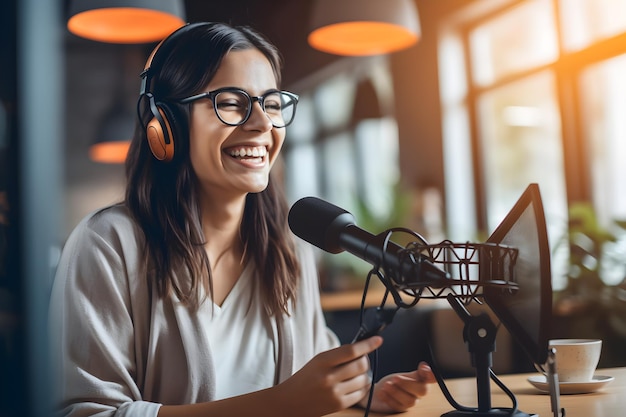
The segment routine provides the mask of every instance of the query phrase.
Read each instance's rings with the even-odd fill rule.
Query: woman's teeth
[[[239,158],[262,158],[266,155],[267,151],[264,146],[260,146],[256,147],[243,147],[232,149],[228,152],[232,157]]]

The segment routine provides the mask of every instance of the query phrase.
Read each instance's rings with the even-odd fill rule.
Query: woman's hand
[[[376,383],[372,400],[371,410],[380,413],[403,412],[414,406],[419,399],[427,394],[429,384],[436,382],[436,379],[431,369],[425,362],[421,362],[415,371],[404,373],[397,373],[386,376]],[[368,399],[367,396],[359,402],[359,406],[366,407]]]
[[[343,345],[337,348],[321,353],[316,356],[290,378],[275,388],[279,391],[279,398],[287,410],[291,410],[299,416],[321,416],[353,406],[367,394],[371,385],[368,355],[382,345],[382,337],[375,336],[355,343]]]

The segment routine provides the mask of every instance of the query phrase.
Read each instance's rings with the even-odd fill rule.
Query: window
[[[560,119],[556,97],[556,88],[553,74],[547,71],[538,73],[487,91],[477,98],[477,122],[480,128],[480,152],[483,157],[483,167],[487,213],[487,226],[489,231],[494,230],[529,183],[539,183],[544,197],[549,194],[552,198],[544,200],[544,211],[563,216],[566,210],[565,203],[564,168],[561,142]],[[553,233],[563,233],[562,225],[558,222]]]
[[[472,69],[472,78],[477,85],[488,85],[509,75],[537,67],[555,60],[558,53],[557,39],[551,7],[551,0],[528,0],[520,3],[508,10],[470,30],[469,34]]]
[[[619,0],[561,0],[558,5],[560,9],[560,22],[563,34],[562,39],[565,48],[568,52],[582,49],[593,45],[594,43],[619,34],[626,31],[626,2]]]
[[[602,219],[626,219],[626,190],[623,183],[626,178],[626,123],[624,119],[626,109],[626,54],[591,65],[582,72],[580,79],[581,113],[586,141],[585,154],[589,155],[594,204]]]
[[[393,87],[391,73],[385,56],[339,60],[339,67],[330,67],[326,74],[315,76],[311,86],[295,86],[290,88],[301,96],[295,120],[288,128],[283,154],[285,162],[285,181],[290,202],[306,196],[320,197],[352,213],[360,226],[374,233],[382,231],[381,227],[397,208],[394,194],[399,178],[398,155],[398,129],[393,113]],[[352,276],[363,279],[372,266],[346,252],[338,255],[321,254],[322,287],[326,290],[344,288],[355,283],[360,286],[362,282],[351,280]]]
[[[549,237],[553,252],[553,287],[559,290],[565,283],[567,254],[558,245],[567,231],[568,206],[577,201],[591,201],[601,222],[607,226],[614,219],[626,219],[626,199],[622,181],[626,176],[626,140],[626,83],[623,76],[626,72],[626,0],[515,0],[495,2],[484,0],[466,7],[442,24],[439,48],[449,235],[455,240],[475,240],[483,233],[490,234],[530,182],[539,182],[549,227]]]
[[[344,60],[341,68],[330,68],[331,75],[309,88],[294,88],[301,96],[295,121],[289,126],[285,146],[286,174],[285,178],[289,200],[293,201],[308,195],[319,196],[357,215],[356,211],[364,208],[374,217],[384,218],[392,209],[392,191],[399,178],[398,165],[398,138],[397,125],[391,108],[393,87],[386,57],[380,56],[353,60]]]

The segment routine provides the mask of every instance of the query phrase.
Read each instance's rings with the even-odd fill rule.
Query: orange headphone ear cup
[[[153,117],[146,126],[146,133],[148,144],[154,156],[157,160],[168,162],[174,158],[174,136],[181,139],[180,132],[186,134],[187,125],[183,119],[177,120],[172,115],[181,113],[175,106],[171,108],[161,102],[157,103],[150,87],[153,78],[161,69],[164,60],[172,46],[165,45],[173,41],[168,41],[181,33],[185,33],[198,26],[211,25],[211,23],[202,22],[198,23],[187,24],[176,30],[158,44],[151,53],[140,76],[142,80],[138,105],[138,120],[143,121],[141,108],[143,99],[149,99],[149,107]],[[176,126],[179,121],[180,125]]]
[[[168,162],[172,160],[174,155],[174,137],[170,122],[172,118],[168,113],[167,107],[162,105],[157,105],[156,108],[159,114],[154,116],[147,125],[146,129],[146,133],[149,147],[154,157],[159,161]]]

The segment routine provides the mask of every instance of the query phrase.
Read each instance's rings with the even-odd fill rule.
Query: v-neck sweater
[[[57,368],[56,396],[63,416],[156,417],[161,404],[171,405],[203,402],[215,400],[215,365],[210,342],[204,330],[203,315],[179,302],[174,296],[160,297],[141,272],[145,254],[143,234],[123,204],[102,209],[87,216],[78,224],[66,241],[57,269],[51,295],[50,333],[52,362]],[[278,343],[276,369],[277,383],[284,381],[317,354],[338,345],[338,340],[326,325],[320,303],[317,271],[312,249],[303,244],[298,249],[301,272],[295,305],[291,303],[289,313],[268,319],[276,330]],[[184,282],[186,271],[176,271]]]

